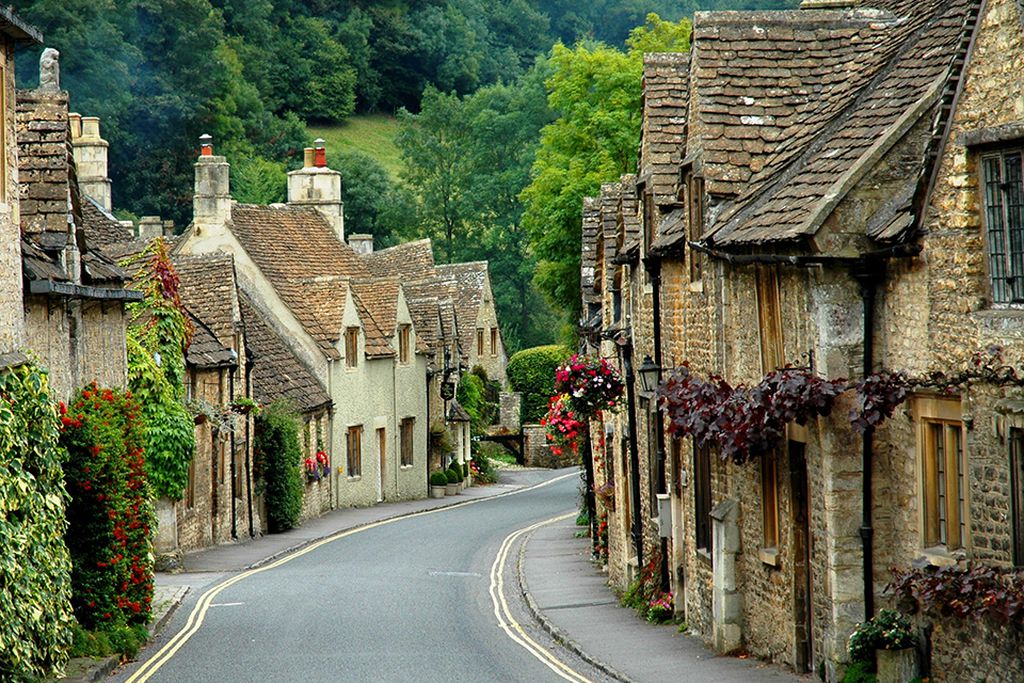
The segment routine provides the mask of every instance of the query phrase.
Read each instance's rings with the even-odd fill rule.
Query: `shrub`
[[[451,484],[455,484],[459,482],[458,476],[455,471],[449,469],[445,471],[446,483]]]
[[[0,680],[59,675],[67,662],[74,621],[71,604],[71,562],[64,542],[66,494],[61,464],[67,453],[59,444],[59,422],[56,409],[50,400],[47,376],[44,370],[30,364],[0,372],[0,506],[3,521],[0,525],[0,634]]]
[[[474,477],[478,483],[497,483],[497,474],[489,458],[482,455],[474,456],[471,466],[474,472]]]
[[[254,450],[260,475],[256,490],[264,496],[267,507],[268,527],[271,532],[282,532],[295,527],[298,523],[302,505],[303,487],[300,466],[303,458],[299,440],[299,422],[287,401],[278,401],[265,408],[256,419],[256,434]]]
[[[488,393],[485,379],[474,373],[464,374],[460,382],[456,398],[460,404],[470,416],[472,432],[478,434],[482,433],[493,420],[497,410],[496,404],[490,401],[487,395]]]
[[[508,362],[506,373],[511,387],[523,395],[522,422],[538,422],[546,413],[550,396],[554,394],[555,375],[557,369],[570,357],[570,351],[562,346],[551,345],[525,349],[514,354]]]
[[[145,623],[149,621],[154,586],[151,532],[156,523],[151,491],[147,480],[143,447],[145,436],[138,405],[131,396],[116,389],[102,389],[94,382],[79,391],[63,418],[63,442],[69,451],[64,473],[71,499],[67,512],[69,524],[65,539],[72,559],[72,604],[79,623],[88,628],[120,622]]]
[[[462,466],[462,470],[463,470],[462,474],[464,479],[469,476],[470,472],[470,465],[468,462],[464,462]]]
[[[456,478],[456,482],[461,482],[465,479],[462,473],[462,468],[460,464],[456,462],[452,462],[449,467],[449,470],[453,472]]]
[[[137,654],[140,648],[148,642],[149,634],[145,626],[141,624],[129,626],[122,623],[107,625],[104,630],[90,631],[76,624],[74,628],[74,639],[71,653],[71,657],[106,657],[115,653],[123,655],[127,659],[133,659]]]
[[[912,625],[908,620],[896,611],[883,609],[872,619],[859,625],[849,639],[849,653],[852,661],[866,663],[870,670],[875,660],[875,651],[879,649],[893,650],[913,647],[916,643],[916,639],[912,632]]]
[[[439,471],[434,471],[430,477],[430,486],[445,486],[448,482],[445,472]]]

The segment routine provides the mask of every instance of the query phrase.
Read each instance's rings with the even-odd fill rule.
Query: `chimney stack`
[[[138,237],[149,240],[163,235],[163,223],[160,216],[142,216],[139,221],[138,228]]]
[[[203,234],[204,230],[216,231],[222,229],[231,216],[231,200],[229,182],[229,166],[225,157],[213,155],[212,136],[205,134],[200,137],[201,145],[200,155],[195,164],[194,212],[193,221],[196,234]]]
[[[93,199],[108,212],[112,209],[111,182],[108,176],[108,142],[100,137],[100,119],[96,117],[83,117],[76,113],[69,114],[73,148],[79,187],[82,192]]]
[[[351,248],[358,254],[364,255],[373,253],[374,247],[374,239],[373,235],[367,234],[353,234],[349,236],[348,243]]]
[[[317,138],[312,149],[308,148],[304,150],[304,167],[288,173],[288,204],[295,206],[307,206],[315,208],[322,213],[334,229],[339,240],[345,242],[341,174],[327,167],[326,152],[324,140]]]

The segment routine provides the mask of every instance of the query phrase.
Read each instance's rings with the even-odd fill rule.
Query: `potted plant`
[[[904,683],[918,677],[918,666],[916,654],[916,638],[912,631],[912,625],[908,619],[894,610],[881,610],[874,618],[858,626],[850,638],[849,645],[851,661],[865,663],[869,668],[874,662],[877,673],[877,683]]]
[[[430,498],[442,498],[446,496],[447,477],[445,473],[439,470],[433,472],[430,477]]]
[[[456,495],[458,492],[458,478],[456,473],[451,469],[447,469],[444,473],[446,477],[446,495]]]
[[[461,492],[463,488],[463,484],[464,478],[462,474],[462,470],[461,466],[456,462],[452,462],[449,467],[449,471],[453,473],[455,477],[457,486],[457,491]]]

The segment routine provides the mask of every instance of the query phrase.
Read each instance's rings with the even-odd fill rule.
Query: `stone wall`
[[[301,417],[300,445],[303,449],[302,460],[308,457],[315,459],[318,448],[322,446],[332,462],[332,469],[344,463],[338,463],[336,458],[331,458],[329,417],[326,412],[322,411],[315,414],[306,414]],[[326,476],[317,481],[310,481],[303,473],[303,499],[300,519],[305,520],[317,517],[331,509],[332,499],[331,485],[334,477]],[[375,453],[376,443],[363,443],[364,454],[370,449]],[[304,465],[300,461],[299,465],[305,473]]]
[[[15,107],[7,107],[4,111],[5,118],[0,123],[3,127],[1,155],[3,162],[0,166],[0,254],[0,353],[11,351],[23,344],[23,302],[21,269],[20,226],[17,185],[17,158],[14,131]],[[14,102],[14,83],[13,44],[4,39],[0,57],[4,80],[0,85],[4,89],[3,102]]]
[[[524,444],[524,460],[527,467],[559,468],[570,467],[579,464],[579,455],[570,449],[565,449],[560,456],[553,453],[546,437],[546,427],[538,424],[524,424],[523,428]]]
[[[519,392],[501,392],[499,395],[499,425],[513,431],[519,428],[521,421],[521,412],[522,394]]]
[[[998,625],[989,621],[975,622],[966,622],[951,620],[941,620],[933,624],[930,636],[931,654],[929,679],[936,682],[979,681],[986,683],[1015,683],[1024,680],[1024,627],[1020,624]]]

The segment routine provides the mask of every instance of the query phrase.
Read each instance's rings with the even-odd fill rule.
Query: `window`
[[[484,330],[481,328],[477,328],[477,356],[484,356]]]
[[[357,477],[361,476],[361,437],[363,428],[361,425],[349,427],[347,434],[347,465],[349,477]]]
[[[992,291],[992,301],[996,304],[1024,303],[1024,187],[1022,183],[1022,152],[1018,149],[982,157],[982,178],[988,249],[988,268]]]
[[[491,327],[490,332],[490,350],[491,356],[497,356],[498,350],[498,327]]]
[[[779,540],[778,515],[777,460],[777,452],[773,451],[761,458],[761,494],[763,529],[763,539],[762,548],[769,549],[777,548]]]
[[[922,452],[923,510],[924,514],[923,541],[925,547],[945,546],[949,550],[964,548],[966,517],[965,519],[966,497],[963,463],[963,438],[962,425],[959,420],[924,418],[922,422],[923,447]]]
[[[411,329],[411,325],[401,325],[399,329],[399,361],[403,364],[408,364],[410,360]]]
[[[758,313],[762,371],[766,373],[776,370],[784,365],[783,342],[783,333],[780,306],[778,271],[773,267],[758,267],[756,274],[756,293]]]
[[[687,201],[687,239],[694,242],[701,238],[703,231],[703,212],[704,178],[695,176],[691,173],[687,173],[684,182]],[[701,281],[702,275],[702,255],[691,248],[689,252],[690,256],[689,273],[691,282]]]
[[[1024,566],[1024,429],[1016,428],[1010,428],[1010,484],[1013,560],[1015,566]]]
[[[710,513],[712,508],[711,501],[711,460],[710,449],[706,447],[698,448],[695,441],[694,446],[694,464],[693,468],[694,480],[695,512],[695,545],[698,550],[703,550],[710,554],[712,550],[712,541]]]
[[[414,431],[415,423],[415,418],[409,417],[402,420],[400,424],[400,432],[401,466],[413,466],[413,460]]]
[[[346,366],[350,368],[356,367],[358,363],[358,345],[359,327],[350,327],[345,329],[345,344]]]

